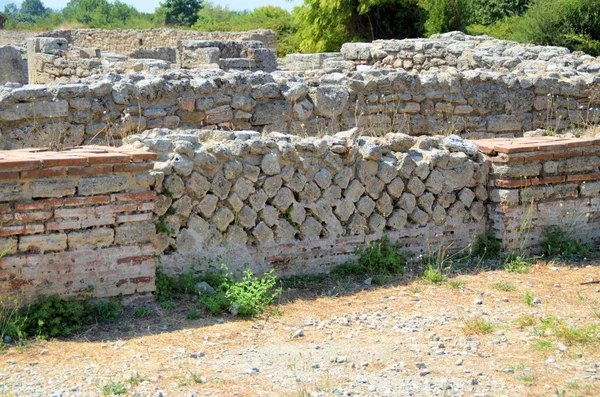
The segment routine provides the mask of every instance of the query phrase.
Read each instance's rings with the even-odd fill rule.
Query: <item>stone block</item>
[[[134,245],[147,242],[153,242],[156,237],[156,228],[153,222],[135,222],[137,223],[126,224],[115,227],[115,234],[114,245]]]
[[[31,182],[31,188],[32,198],[39,198],[62,197],[69,196],[75,194],[77,185],[76,181],[67,179],[39,179]]]
[[[77,190],[79,195],[87,196],[94,195],[118,192],[127,189],[128,185],[128,179],[126,176],[116,175],[107,175],[103,176],[98,176],[83,178],[79,180]]]
[[[42,234],[23,236],[19,237],[18,252],[36,252],[43,253],[51,251],[64,251],[67,247],[67,235],[64,233],[52,233],[48,234]]]
[[[92,229],[81,231],[70,232],[68,235],[68,245],[69,249],[90,248],[107,247],[113,244],[115,233],[112,228],[98,228],[96,229]]]

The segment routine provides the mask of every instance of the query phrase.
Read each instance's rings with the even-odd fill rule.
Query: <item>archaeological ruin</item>
[[[273,268],[281,275],[327,272],[335,265],[354,258],[356,249],[385,235],[417,255],[429,255],[444,247],[455,251],[469,246],[477,236],[491,229],[507,251],[517,248],[536,252],[546,226],[570,227],[579,241],[593,243],[600,241],[600,139],[546,136],[589,128],[600,123],[600,59],[562,48],[527,45],[453,32],[428,38],[344,44],[339,53],[293,54],[277,60],[274,32],[207,33],[161,29],[106,31],[85,29],[42,33],[19,46],[0,47],[0,65],[17,65],[8,73],[0,66],[0,207],[1,295],[32,297],[41,294],[77,295],[91,288],[98,298],[152,292],[157,260],[168,274],[206,270],[205,258],[218,258],[235,269],[247,265],[259,273]]]

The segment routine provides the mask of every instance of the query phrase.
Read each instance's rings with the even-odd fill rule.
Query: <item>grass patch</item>
[[[523,298],[525,305],[532,306],[533,304],[534,297],[530,290],[525,290]]]
[[[134,313],[136,317],[143,318],[141,317],[146,317],[150,316],[152,312],[150,308],[147,306],[141,306],[136,308]]]
[[[445,277],[442,270],[441,266],[435,266],[430,264],[424,271],[422,278],[426,281],[435,284],[440,284],[445,281]]]
[[[534,349],[541,351],[548,351],[553,349],[554,347],[553,343],[549,341],[545,340],[539,340],[533,345]]]
[[[519,381],[520,380],[527,383],[534,383],[537,379],[537,377],[535,375],[531,374],[526,374],[528,375],[523,375],[519,377]]]
[[[110,381],[101,388],[102,394],[106,396],[117,395],[126,394],[127,392],[127,387],[122,383],[111,381]]]
[[[598,326],[594,325],[586,327],[572,327],[565,323],[565,321],[552,316],[548,316],[542,320],[541,324],[534,329],[534,334],[541,337],[546,337],[553,336],[567,344],[572,345],[586,345],[598,343],[599,341],[596,335],[598,331]]]
[[[465,283],[459,280],[450,280],[448,283],[449,286],[454,289],[460,289],[464,288],[465,284]]]
[[[514,285],[513,285],[509,283],[499,282],[495,282],[491,284],[491,287],[497,290],[508,292],[514,291],[515,289]]]
[[[465,321],[462,330],[465,335],[471,335],[488,334],[493,333],[494,327],[491,323],[487,322],[483,319],[478,317],[479,318],[473,318]]]
[[[517,324],[522,328],[533,326],[537,323],[537,321],[535,317],[531,315],[527,315],[529,316],[522,316],[513,321]]]
[[[509,272],[522,274],[527,272],[532,264],[532,260],[530,259],[515,255],[510,255],[503,261],[503,266],[505,271]]]

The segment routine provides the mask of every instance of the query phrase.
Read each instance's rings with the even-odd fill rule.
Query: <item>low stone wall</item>
[[[69,52],[67,40],[41,37],[39,38],[31,38],[27,40],[28,72],[28,79],[30,84],[46,84],[56,82],[63,83],[74,82],[78,82],[87,77],[95,75],[102,75],[104,72],[100,56],[100,52],[96,50],[73,49]]]
[[[387,233],[392,241],[401,243],[416,254],[431,254],[443,245],[458,249],[466,246],[478,235],[486,230],[485,202],[488,171],[473,145],[458,138],[427,137],[418,139],[402,134],[389,134],[384,138],[359,137],[357,129],[320,139],[274,133],[262,137],[258,132],[192,131],[159,130],[127,138],[135,148],[145,147],[158,153],[159,159],[155,166],[157,198],[155,212],[160,231],[157,242],[162,264],[170,272],[188,271],[202,258],[221,256],[228,265],[238,268],[247,264],[260,271],[275,268],[279,274],[326,272],[334,265],[354,257],[356,248]]]
[[[517,252],[521,250],[539,252],[545,228],[551,226],[559,226],[581,242],[597,244],[600,240],[600,139],[564,139],[549,137],[540,137],[515,140],[484,140],[474,141],[491,164],[489,216],[491,226],[498,238],[502,238],[504,249],[510,252]]]
[[[368,71],[349,74],[302,74],[287,72],[226,72],[217,70],[197,71],[172,70],[155,75],[143,73],[123,76],[113,75],[79,84],[56,84],[48,87],[32,86],[0,88],[0,147],[13,148],[38,146],[50,140],[51,136],[65,137],[72,146],[99,139],[103,142],[152,128],[184,126],[244,130],[274,131],[307,136],[330,134],[358,126],[374,136],[391,131],[420,135],[458,133],[465,137],[485,138],[519,136],[525,131],[541,128],[557,130],[589,125],[600,121],[600,77],[584,73],[561,77],[549,73],[527,74],[504,74],[484,71],[408,73],[404,71]]]
[[[151,189],[155,179],[148,173],[156,156],[152,153],[97,147],[88,147],[56,152],[38,150],[0,151],[0,251],[5,254],[0,260],[0,297],[18,297],[22,301],[33,300],[38,294],[69,296],[84,294],[100,297],[107,297],[154,291],[155,273],[155,229],[152,212],[156,195]]]
[[[185,69],[189,69],[200,68],[209,66],[216,67],[226,70],[232,69],[255,70],[257,69],[271,71],[277,68],[277,55],[267,48],[265,44],[259,41],[216,41],[182,40],[177,42],[177,52],[178,66]]]
[[[427,39],[377,40],[371,43],[345,43],[340,50],[345,61],[351,61],[357,66],[371,65],[376,68],[401,68],[408,70],[420,71],[434,69],[456,68],[460,70],[489,69],[501,71],[548,71],[572,73],[576,71],[581,72],[596,73],[600,72],[600,59],[580,52],[571,53],[566,47],[539,46],[495,39],[488,36],[470,36],[460,32],[451,32],[438,35],[434,35]]]
[[[178,40],[206,40],[245,41],[261,41],[272,51],[276,53],[277,49],[276,35],[273,31],[261,29],[243,32],[203,32],[188,30],[162,29],[128,30],[75,29],[46,32],[40,33],[39,36],[65,38],[72,46],[87,48],[99,48],[103,51],[121,54],[128,54],[139,48],[168,47],[176,48]]]

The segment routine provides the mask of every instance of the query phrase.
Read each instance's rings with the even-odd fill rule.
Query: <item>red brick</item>
[[[65,155],[61,157],[51,158],[46,158],[42,159],[42,163],[44,167],[61,167],[80,166],[84,166],[88,164],[88,161],[86,157],[77,156],[73,155]]]
[[[64,205],[63,204],[63,199],[55,198],[56,199],[39,200],[27,202],[21,202],[15,203],[15,211],[22,212],[28,211],[50,209]]]
[[[151,200],[155,200],[157,195],[155,191],[149,191],[151,192],[128,193],[116,194],[112,194],[109,199],[113,202],[118,201],[138,201]]]
[[[126,164],[115,164],[114,167],[114,172],[141,172],[153,170],[154,166],[153,163],[130,163]]]
[[[15,180],[20,178],[20,172],[16,171],[12,171],[8,172],[0,172],[0,181],[2,181]]]
[[[33,224],[31,225],[24,225],[12,226],[0,227],[0,237],[24,234],[28,234],[43,233],[44,231],[44,225],[38,224]]]
[[[139,211],[153,211],[155,207],[155,203],[153,202],[147,202],[149,203],[144,203],[138,204],[137,209]]]
[[[110,202],[110,198],[108,195],[102,196],[78,197],[64,198],[64,205],[67,206],[94,205],[95,204],[105,204]]]
[[[11,210],[10,204],[6,203],[4,204],[0,204],[0,213],[4,213],[12,211]]]
[[[115,204],[102,206],[98,207],[96,212],[98,215],[111,214],[119,213],[124,212],[131,212],[136,211],[138,207],[138,203],[128,203],[126,204]]]
[[[113,172],[113,165],[97,165],[95,166],[71,167],[68,170],[68,176],[79,176],[98,175],[109,174]]]
[[[563,150],[565,151],[558,151],[553,153],[553,159],[555,160],[564,159],[568,158],[579,157],[583,155],[583,151],[582,150],[574,151],[569,151]]]
[[[599,180],[600,178],[600,174],[596,173],[597,174],[593,174],[573,175],[567,175],[567,180],[568,182],[575,181],[590,181]]]
[[[46,168],[21,172],[20,179],[33,179],[51,177],[58,177],[67,175],[67,169],[63,167],[58,168]]]
[[[130,163],[130,156],[126,154],[114,153],[96,153],[85,156],[88,157],[88,162],[90,165],[99,164],[109,164],[126,163]]]
[[[53,215],[53,211],[43,211],[39,212],[18,212],[14,214],[15,221],[20,222],[32,222],[36,221],[52,219]]]
[[[59,219],[64,218],[80,218],[87,217],[91,215],[96,215],[96,207],[83,207],[79,208],[70,208],[64,209],[66,208],[55,209],[55,218]]]
[[[566,181],[567,177],[563,175],[559,175],[561,176],[555,176],[545,177],[541,178],[541,183],[544,184],[562,183]]]
[[[81,221],[79,220],[62,220],[58,221],[52,222],[46,224],[46,231],[55,231],[73,229],[80,229],[81,227]]]
[[[536,155],[528,156],[510,156],[506,162],[506,163],[511,164],[517,164],[532,163],[545,161],[553,158],[553,153],[541,153]]]
[[[19,171],[36,169],[37,168],[41,168],[41,164],[40,160],[32,159],[21,159],[15,158],[13,159],[10,158],[6,159],[0,159],[0,171],[12,171],[17,170]]]
[[[499,187],[510,188],[519,188],[529,186],[535,186],[540,184],[540,180],[536,177],[537,178],[521,179],[515,180],[511,180],[495,179],[495,186]]]
[[[97,226],[102,226],[113,225],[115,222],[115,216],[104,216],[100,218],[96,217],[89,217],[81,219],[81,227],[84,228],[92,227]]]

